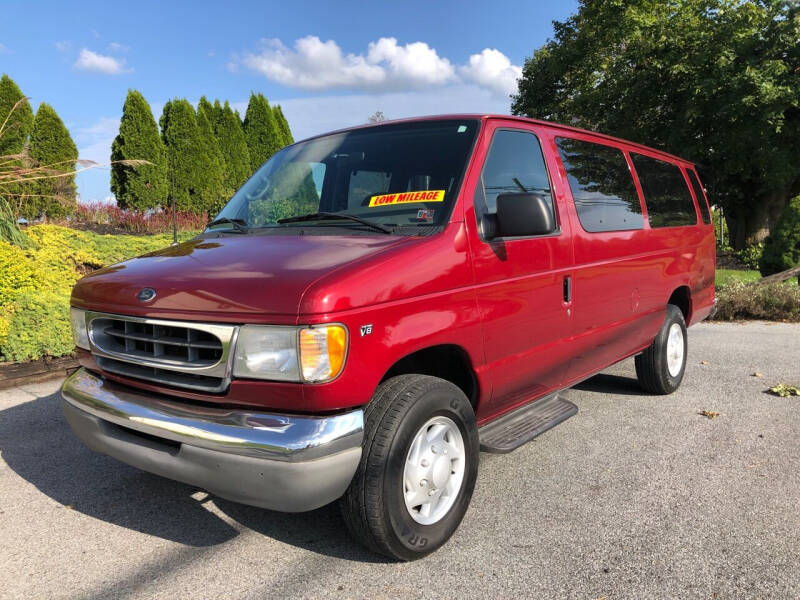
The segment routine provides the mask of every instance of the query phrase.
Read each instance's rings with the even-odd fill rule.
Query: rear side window
[[[556,141],[563,164],[567,173],[570,187],[579,219],[583,228],[589,232],[599,232],[640,229],[644,227],[641,205],[627,161],[622,151],[616,148],[568,138],[558,138]]]
[[[545,196],[551,211],[553,210],[550,185],[541,148],[537,137],[533,133],[511,130],[498,130],[495,134],[482,173],[482,181],[487,213],[495,213],[497,195],[505,193],[540,192]]]
[[[695,196],[699,205],[703,223],[707,224],[711,224],[711,217],[705,195],[701,185],[697,176],[693,170],[687,170],[690,182],[694,191]]]
[[[673,164],[643,155],[632,153],[631,157],[642,187],[650,224],[654,228],[694,225],[697,223],[697,217],[691,195],[680,168]]]

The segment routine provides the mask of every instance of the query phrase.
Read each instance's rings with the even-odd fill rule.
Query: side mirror
[[[498,195],[496,200],[497,210],[496,215],[486,215],[492,223],[487,222],[484,231],[486,239],[497,237],[510,237],[544,235],[554,232],[556,228],[553,212],[549,201],[549,196],[539,193],[527,193],[506,193]]]

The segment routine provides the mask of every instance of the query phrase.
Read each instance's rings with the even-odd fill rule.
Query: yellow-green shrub
[[[77,280],[86,272],[165,247],[171,242],[171,235],[103,235],[52,225],[41,225],[28,228],[27,233],[35,247],[25,250],[0,240],[0,360],[20,360],[35,359],[44,356],[59,356],[71,353],[73,349],[68,313],[71,290]],[[180,233],[180,239],[189,239],[193,233]]]

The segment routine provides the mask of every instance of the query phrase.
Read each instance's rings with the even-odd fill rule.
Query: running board
[[[523,406],[493,421],[479,429],[480,450],[491,453],[508,453],[528,442],[539,435],[564,421],[578,412],[578,407],[564,398],[558,392],[551,395]]]

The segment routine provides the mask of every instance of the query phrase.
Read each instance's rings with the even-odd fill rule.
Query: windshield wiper
[[[393,233],[393,229],[384,225],[352,215],[344,213],[322,212],[311,213],[299,216],[278,219],[277,222],[281,224],[318,220],[350,220],[365,225],[381,232],[389,234]]]
[[[234,231],[238,233],[247,233],[248,229],[246,226],[246,221],[242,219],[232,219],[224,217],[215,220],[211,222],[207,225],[207,228],[219,224],[229,224],[233,225],[233,229],[217,230],[220,231]]]

